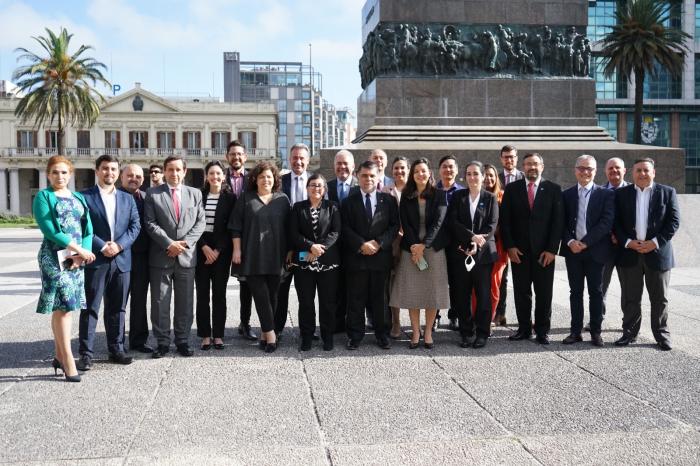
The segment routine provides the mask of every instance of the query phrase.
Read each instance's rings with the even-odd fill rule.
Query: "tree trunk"
[[[642,122],[643,100],[645,73],[644,69],[642,67],[635,69],[635,102],[634,119],[633,140],[634,144],[641,144],[641,128]]]
[[[65,155],[64,140],[64,133],[61,102],[62,104],[62,96],[60,90],[57,95],[58,124],[57,145],[57,150],[59,155]]]

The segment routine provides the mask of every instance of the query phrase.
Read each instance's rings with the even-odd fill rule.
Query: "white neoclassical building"
[[[203,181],[202,167],[211,160],[224,160],[227,144],[234,139],[240,139],[248,149],[248,164],[275,159],[277,151],[277,111],[272,103],[225,103],[195,99],[183,100],[165,99],[143,89],[138,82],[134,88],[108,100],[102,108],[100,117],[92,128],[66,128],[65,141],[65,153],[75,164],[74,188],[80,190],[94,184],[94,159],[105,153],[116,155],[122,163],[139,163],[147,173],[149,164],[161,162],[169,155],[176,154],[185,156],[188,164],[188,184],[199,187]],[[0,96],[0,210],[20,214],[30,214],[33,195],[46,186],[45,167],[46,159],[57,152],[57,126],[35,127],[32,122],[22,123],[13,114],[18,101],[17,96]]]

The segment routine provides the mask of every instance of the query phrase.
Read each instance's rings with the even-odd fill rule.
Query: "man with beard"
[[[550,344],[549,333],[551,321],[551,306],[553,286],[555,256],[559,248],[564,219],[561,190],[560,186],[541,177],[544,167],[543,158],[537,153],[527,153],[523,160],[525,178],[509,184],[504,191],[501,214],[501,230],[504,246],[507,250],[512,265],[516,311],[519,326],[517,332],[510,336],[509,340],[520,340],[529,339],[532,334],[532,287],[536,296],[534,328],[537,342],[541,344]]]

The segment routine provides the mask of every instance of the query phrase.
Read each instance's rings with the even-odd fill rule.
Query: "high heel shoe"
[[[273,343],[268,342],[267,344],[266,342],[265,350],[264,348],[265,353],[271,353],[277,350],[277,342],[271,342]]]
[[[57,376],[57,372],[59,368],[60,369],[65,373],[64,369],[62,365],[55,356],[52,362],[52,367],[53,367],[55,372],[55,376]]]
[[[65,378],[66,382],[81,382],[81,376],[78,374],[71,376],[65,374]]]

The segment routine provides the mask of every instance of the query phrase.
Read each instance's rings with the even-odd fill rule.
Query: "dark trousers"
[[[587,286],[589,299],[590,329],[591,334],[600,334],[603,317],[603,303],[602,282],[604,265],[593,260],[587,252],[565,257],[568,279],[570,288],[571,334],[578,335],[582,333],[584,316],[584,280]]]
[[[128,298],[130,272],[120,272],[114,259],[95,267],[85,268],[85,286],[87,309],[82,309],[80,313],[79,328],[79,353],[93,356],[93,347],[100,306],[104,297],[104,325],[109,353],[124,352],[126,303]]]
[[[527,252],[522,256],[520,256],[521,264],[511,262],[515,303],[518,322],[520,332],[532,333],[532,292],[534,287],[535,297],[535,331],[537,335],[545,335],[549,332],[551,324],[551,308],[554,272],[554,261],[546,267],[542,267],[531,253]]]
[[[252,275],[246,277],[255,305],[261,326],[262,332],[267,332],[275,330],[275,312],[280,284],[280,275]]]
[[[503,272],[501,281],[499,289],[499,300],[498,304],[496,308],[496,316],[505,316],[506,314],[507,291],[508,285],[508,276],[510,260],[505,265]]]
[[[246,280],[242,276],[239,280],[240,313],[240,325],[245,326],[249,326],[252,308],[252,294],[249,286]]]
[[[289,291],[294,274],[290,271],[285,270],[280,277],[279,289],[278,292],[274,315],[274,319],[275,331],[279,333],[282,332],[286,324],[288,313],[288,309]]]
[[[132,266],[130,274],[130,313],[129,348],[141,347],[147,343],[149,332],[148,325],[147,304],[150,276],[148,251],[144,252],[138,252],[132,251]]]
[[[612,276],[612,271],[617,268],[613,262],[612,262],[604,264],[603,273],[602,289],[603,303],[603,309],[602,314],[604,319],[606,313],[606,301],[607,293],[610,283]],[[620,273],[618,268],[618,280],[620,279],[619,277]]]
[[[181,267],[177,261],[173,266],[164,268],[156,267],[151,267],[151,320],[153,332],[159,346],[167,347],[170,343],[170,329],[171,325],[170,310],[171,298],[174,293],[174,307],[172,323],[175,345],[188,345],[193,319],[193,303],[195,267]]]
[[[348,300],[348,313],[346,319],[346,331],[349,339],[358,343],[363,339],[365,331],[365,307],[370,312],[373,318],[375,337],[380,338],[386,338],[388,329],[385,313],[386,302],[385,297],[385,287],[389,275],[389,271],[364,270],[360,271],[348,271],[346,277]]]
[[[299,301],[299,317],[298,317],[301,339],[310,341],[314,334],[316,325],[315,296],[317,291],[319,298],[319,320],[321,337],[324,342],[332,341],[335,328],[338,277],[341,275],[339,269],[322,272],[304,270],[298,269],[293,273]]]
[[[458,300],[457,296],[460,294],[458,288],[462,286],[462,283],[458,281],[455,270],[459,265],[448,261],[447,270],[449,291],[450,305],[447,316],[450,320],[459,318],[458,309]]]
[[[341,333],[345,332],[345,324],[347,312],[347,298],[346,277],[346,273],[339,273],[337,281],[338,282],[337,289],[336,308],[334,333]]]
[[[638,254],[638,262],[632,267],[618,267],[619,278],[621,282],[622,296],[623,326],[623,332],[636,337],[640,329],[642,317],[641,312],[641,303],[644,286],[646,285],[651,307],[650,318],[652,332],[657,342],[670,342],[670,333],[667,326],[668,308],[667,291],[670,279],[670,270],[662,271],[652,269],[647,266],[642,254]]]
[[[450,299],[452,308],[456,311],[459,322],[459,331],[462,336],[473,336],[475,332],[480,337],[490,337],[491,309],[491,299],[490,288],[492,263],[475,265],[471,271],[467,272],[463,262],[449,263],[448,267],[452,270],[453,279],[457,285],[450,288]],[[472,292],[476,294],[476,311],[473,317],[472,310]]]
[[[227,313],[226,292],[229,275],[228,271],[231,263],[231,253],[222,252],[215,263],[209,265],[205,264],[206,259],[203,253],[198,252],[195,280],[197,293],[196,298],[196,312],[197,336],[203,337],[223,338]],[[211,291],[211,310],[210,307],[210,289]]]

